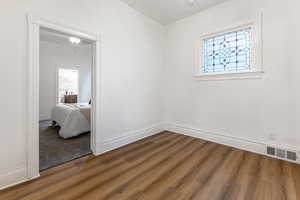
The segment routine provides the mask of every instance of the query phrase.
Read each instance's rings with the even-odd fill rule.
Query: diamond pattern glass
[[[203,51],[204,60],[202,69],[204,73],[211,73],[234,72],[239,72],[250,71],[251,65],[251,36],[252,28],[246,28],[244,29],[227,33],[209,38],[204,40],[204,53]]]

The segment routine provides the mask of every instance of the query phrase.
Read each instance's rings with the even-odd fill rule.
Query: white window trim
[[[215,80],[248,79],[254,79],[263,78],[264,73],[263,69],[262,44],[262,12],[256,17],[246,21],[240,22],[234,25],[220,29],[217,31],[213,31],[207,34],[203,34],[200,38],[196,43],[195,64],[195,72],[194,77],[198,80]],[[251,71],[228,72],[214,73],[204,73],[202,68],[203,66],[203,50],[204,52],[203,44],[205,39],[223,34],[230,32],[237,31],[248,27],[252,27],[252,38],[251,43],[252,47],[251,60]]]
[[[71,69],[69,70],[73,69],[78,71],[78,95],[77,93],[78,97],[78,101],[80,102],[80,67],[76,66],[72,67],[64,67],[66,66],[61,67],[57,66],[59,67],[56,67],[56,85],[55,98],[56,98],[55,100],[56,104],[60,103],[59,100],[59,93],[58,95],[59,91],[59,69]]]

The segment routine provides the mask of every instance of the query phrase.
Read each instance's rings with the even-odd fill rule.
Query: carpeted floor
[[[51,127],[51,121],[43,121],[39,123],[40,139],[40,170],[44,170],[61,164],[75,159],[86,155],[91,153],[90,146],[90,133],[86,133],[74,138],[68,139],[64,139],[59,136],[58,132],[58,127]]]

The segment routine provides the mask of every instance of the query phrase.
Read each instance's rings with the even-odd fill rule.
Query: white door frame
[[[34,15],[28,14],[27,18],[28,24],[28,57],[27,80],[28,95],[27,98],[27,109],[26,113],[27,121],[27,150],[26,154],[27,168],[27,178],[31,179],[39,177],[39,100],[39,44],[40,40],[39,36],[41,27],[75,36],[93,41],[93,54],[92,77],[92,87],[91,134],[91,149],[94,155],[99,155],[102,151],[102,135],[100,131],[101,125],[101,111],[100,107],[101,99],[101,84],[100,77],[101,73],[100,62],[100,51],[101,43],[99,34],[94,34],[54,22]]]

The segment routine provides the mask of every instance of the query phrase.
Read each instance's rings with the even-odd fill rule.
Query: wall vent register
[[[275,146],[269,145],[267,145],[267,155],[281,159],[286,160],[293,162],[298,162],[298,156],[297,151],[293,150],[288,150],[283,148],[279,148],[274,145]]]

